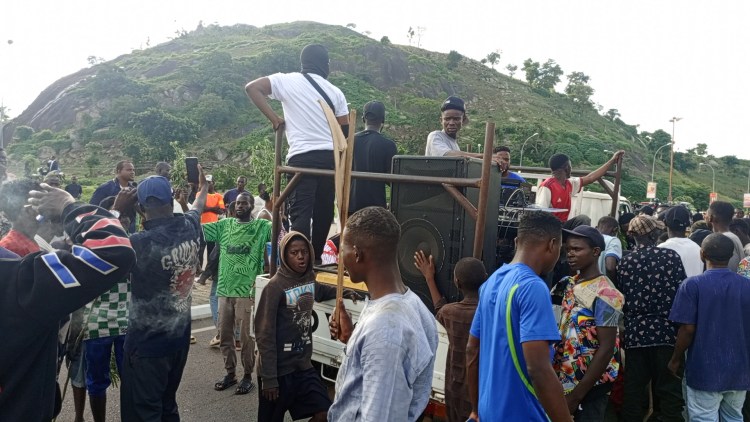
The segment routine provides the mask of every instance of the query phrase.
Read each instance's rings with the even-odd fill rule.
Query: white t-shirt
[[[425,152],[425,156],[439,156],[437,157],[445,156],[450,151],[459,151],[460,149],[456,141],[456,139],[452,138],[442,131],[433,131],[428,135]]]
[[[318,101],[323,98],[306,78],[300,73],[278,73],[269,76],[272,92],[270,98],[279,100],[282,104],[286,126],[286,134],[289,147],[287,159],[297,154],[319,150],[333,150],[333,144],[331,132],[322,108]],[[329,97],[334,106],[336,117],[349,115],[349,111],[345,97],[341,90],[319,75],[309,74]]]
[[[436,321],[416,294],[409,290],[405,294],[391,293],[376,300],[367,300],[345,349],[345,356],[337,376],[335,400],[328,412],[329,420],[344,421],[416,421],[428,403],[432,387],[433,372],[438,341]]]
[[[734,245],[734,253],[727,266],[731,271],[736,272],[738,268],[739,262],[743,259],[745,255],[743,246],[740,240],[734,233],[729,231],[721,233],[728,237],[733,241]]]
[[[603,235],[605,243],[605,250],[602,251],[599,258],[599,268],[602,274],[606,274],[606,257],[613,257],[619,262],[622,258],[622,245],[619,238],[607,235]]]
[[[669,239],[663,243],[657,246],[661,248],[667,248],[673,250],[679,254],[683,264],[687,277],[691,277],[702,274],[704,271],[704,265],[700,257],[700,252],[701,248],[693,241],[688,238],[678,238],[674,237]]]

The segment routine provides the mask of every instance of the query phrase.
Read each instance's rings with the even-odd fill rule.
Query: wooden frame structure
[[[351,171],[351,177],[366,180],[416,184],[432,184],[441,185],[466,211],[475,221],[475,235],[472,256],[480,260],[483,252],[485,213],[477,211],[486,209],[489,191],[489,185],[495,130],[495,124],[487,121],[485,130],[484,151],[482,161],[482,173],[480,178],[453,178],[374,173]],[[271,252],[270,275],[275,275],[277,268],[279,235],[281,227],[281,206],[304,175],[335,177],[335,171],[331,170],[304,168],[282,165],[282,146],[285,128],[282,124],[275,132],[275,162],[273,192],[272,248]],[[609,188],[600,177],[599,182],[613,199],[611,215],[616,215],[621,179],[621,161],[617,161],[615,171],[609,171],[604,175],[615,178],[614,189]],[[456,188],[467,187],[479,188],[478,204],[474,205]],[[533,167],[517,167],[512,170],[522,172],[549,173],[549,169]],[[283,175],[293,175],[282,192],[281,190],[281,179]],[[572,174],[577,176],[589,174],[587,172],[574,170]]]

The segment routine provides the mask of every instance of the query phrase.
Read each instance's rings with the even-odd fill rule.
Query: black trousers
[[[179,386],[187,358],[189,347],[184,348],[165,357],[140,357],[135,354],[126,354],[123,364],[121,378],[121,422],[180,422],[176,397],[176,392]]]
[[[292,230],[303,233],[311,240],[314,250],[314,259],[319,260],[328,236],[334,215],[335,185],[334,178],[326,176],[303,176],[301,180],[287,200]],[[295,155],[288,160],[288,166],[321,169],[334,169],[334,160],[333,151],[327,150],[318,150]]]
[[[646,396],[648,383],[651,382],[654,402],[658,402],[660,418],[663,422],[685,421],[682,415],[684,404],[682,393],[682,380],[670,374],[667,365],[675,348],[671,346],[655,346],[651,347],[630,348],[625,350],[624,400],[621,420],[625,422],[642,422],[646,412],[642,404],[648,403]]]

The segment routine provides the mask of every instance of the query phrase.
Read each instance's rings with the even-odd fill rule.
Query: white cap
[[[210,174],[205,176],[207,182],[211,182],[213,179],[212,174],[211,176]]]

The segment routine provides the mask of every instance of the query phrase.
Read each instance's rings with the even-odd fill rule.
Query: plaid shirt
[[[130,296],[131,288],[129,278],[115,284],[112,288],[90,303],[86,305],[86,313],[87,317],[85,339],[92,339],[124,335],[127,333],[128,320],[128,304],[130,300]]]

